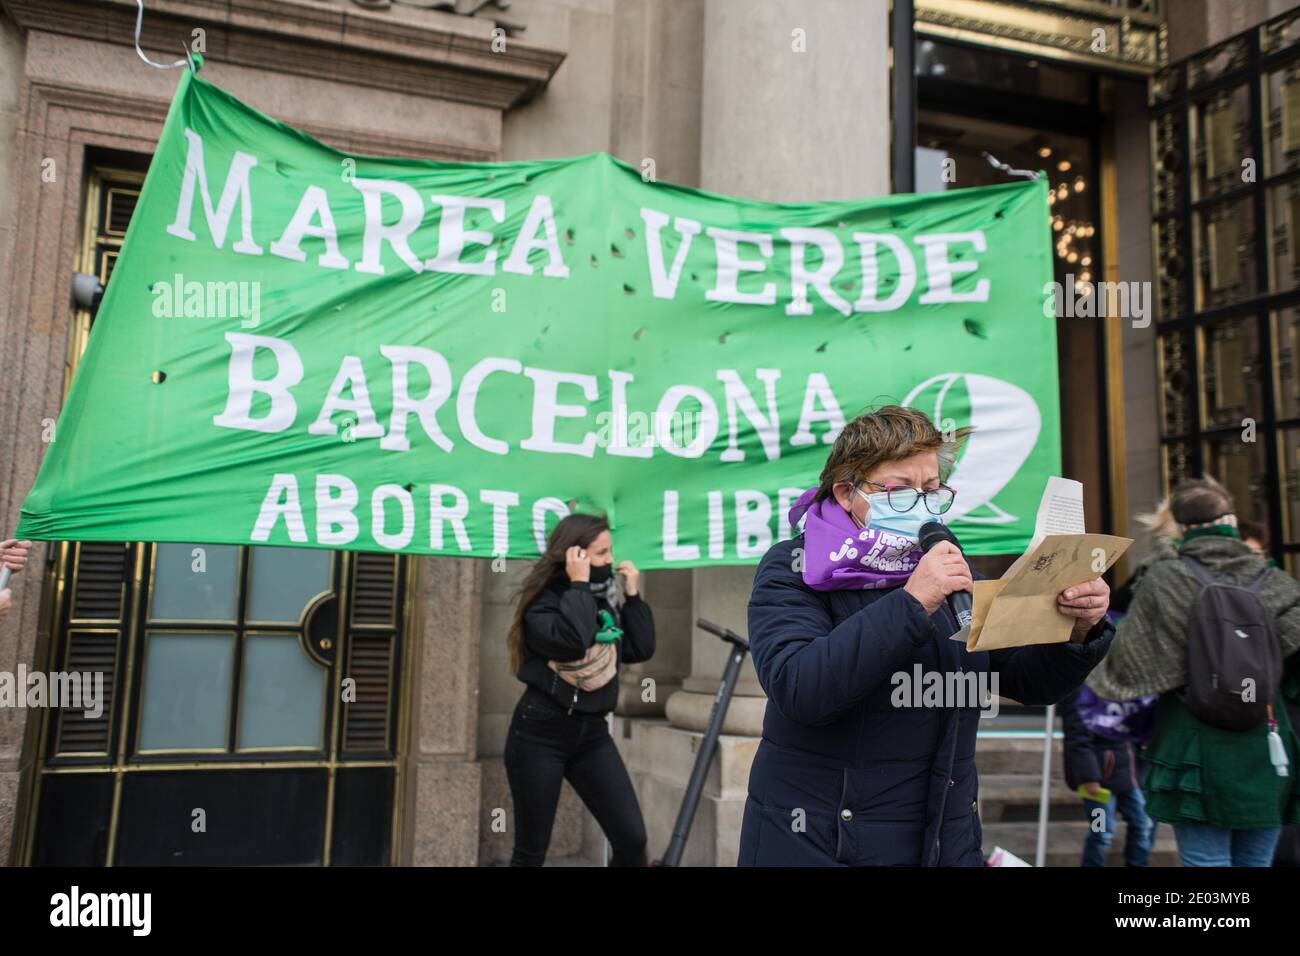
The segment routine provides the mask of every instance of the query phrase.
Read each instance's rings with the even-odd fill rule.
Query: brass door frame
[[[1163,0],[1148,0],[1148,10],[1135,9],[1117,0],[914,0],[916,35],[991,47],[1012,53],[1139,76],[1149,75],[1166,62],[1167,32]],[[1104,49],[1098,49],[1095,40],[1099,31],[1106,41]]]
[[[1112,534],[1128,537],[1127,440],[1125,425],[1122,323],[1128,320],[1118,315],[1114,304],[1108,303],[1107,318],[1103,319],[1103,365],[1105,377],[1107,476],[1110,486],[1110,529]],[[1103,77],[1103,120],[1101,138],[1099,179],[1100,197],[1099,207],[1102,236],[1102,280],[1114,283],[1121,281],[1119,258],[1119,223],[1115,117],[1113,111],[1110,81]],[[1130,575],[1129,556],[1125,552],[1112,571],[1115,582],[1127,581]]]

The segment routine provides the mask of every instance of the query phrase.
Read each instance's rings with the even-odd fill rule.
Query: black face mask
[[[609,581],[613,574],[613,568],[612,564],[598,566],[592,565],[589,570],[589,580],[591,584],[603,584]]]

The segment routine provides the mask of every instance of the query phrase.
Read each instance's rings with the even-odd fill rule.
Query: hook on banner
[[[991,166],[1000,170],[1009,175],[1021,177],[1033,180],[1041,178],[1042,174],[1040,171],[1036,171],[1014,168],[998,160],[988,152],[985,151],[980,154]]]
[[[193,74],[197,74],[197,67],[195,61],[188,48],[185,50],[186,58],[169,63],[157,63],[149,59],[141,47],[141,37],[144,9],[144,0],[136,0],[138,9],[134,40],[135,48],[138,55],[143,62],[152,67],[159,69],[170,69],[188,66]]]

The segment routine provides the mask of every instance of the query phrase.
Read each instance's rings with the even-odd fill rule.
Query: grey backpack
[[[1184,555],[1182,561],[1203,586],[1194,602],[1189,624],[1188,661],[1188,682],[1182,700],[1198,719],[1217,728],[1238,731],[1251,730],[1264,722],[1281,682],[1281,647],[1274,618],[1256,593],[1271,569],[1265,568],[1246,588],[1217,581],[1203,565]]]

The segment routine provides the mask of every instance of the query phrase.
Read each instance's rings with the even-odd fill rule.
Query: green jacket
[[[1267,740],[1267,723],[1251,731],[1232,731],[1210,726],[1194,716],[1174,692],[1163,694],[1156,705],[1156,733],[1145,755],[1150,767],[1143,787],[1150,817],[1164,823],[1201,823],[1233,829],[1275,827],[1300,822],[1300,746],[1280,699],[1273,710],[1290,762],[1287,778],[1278,776],[1270,761]]]
[[[1121,701],[1156,692],[1162,695],[1157,705],[1155,735],[1145,754],[1150,767],[1144,786],[1150,816],[1165,823],[1201,823],[1235,829],[1279,826],[1300,821],[1300,747],[1281,699],[1294,689],[1287,683],[1272,709],[1290,761],[1288,777],[1278,776],[1269,759],[1266,724],[1247,732],[1223,730],[1201,722],[1182,703],[1177,692],[1187,681],[1186,651],[1190,611],[1202,586],[1171,551],[1149,565],[1109,652],[1086,682],[1100,697]],[[1191,556],[1228,584],[1249,584],[1265,565],[1238,538],[1209,534],[1185,540],[1179,552]],[[1277,570],[1260,587],[1261,602],[1276,616],[1287,669],[1294,674],[1296,648],[1300,647],[1300,582]]]

